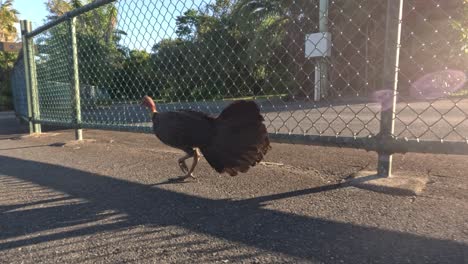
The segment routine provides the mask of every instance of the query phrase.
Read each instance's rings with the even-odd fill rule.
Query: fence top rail
[[[117,0],[97,0],[93,2],[79,8],[71,10],[58,18],[47,23],[41,26],[30,32],[25,34],[26,38],[31,38],[57,25],[72,18],[80,15],[86,12],[99,7],[116,1]]]

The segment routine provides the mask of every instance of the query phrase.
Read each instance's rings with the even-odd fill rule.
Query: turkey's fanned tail
[[[248,171],[250,167],[254,166],[263,159],[264,156],[271,148],[266,128],[263,122],[264,120],[256,103],[252,101],[239,100],[234,102],[224,109],[220,115],[215,119],[215,132],[210,144],[200,149],[208,162],[217,172],[221,173],[226,172],[232,176],[237,175],[239,171],[243,173]]]

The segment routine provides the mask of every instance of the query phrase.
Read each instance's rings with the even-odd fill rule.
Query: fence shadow
[[[14,118],[15,116],[14,112],[0,112],[1,127],[0,132],[0,140],[5,139],[11,139],[19,137],[20,135],[28,132],[28,129],[26,125],[20,123],[20,121]]]
[[[462,263],[468,249],[468,245],[454,241],[434,239],[410,234],[367,227],[286,213],[262,208],[262,203],[277,199],[339,188],[339,185],[301,191],[238,201],[208,199],[164,190],[157,187],[131,182],[61,166],[0,156],[0,179],[4,175],[65,193],[71,198],[81,199],[86,202],[53,207],[11,211],[6,208],[0,211],[0,224],[6,232],[0,233],[0,240],[4,240],[31,233],[99,220],[102,211],[111,211],[126,215],[114,223],[105,224],[51,234],[46,234],[32,238],[0,242],[0,250],[11,249],[38,243],[143,225],[158,226],[162,227],[175,225],[190,230],[265,250],[272,251],[310,260],[326,262],[341,260],[347,263],[366,263],[371,262],[400,263],[404,262],[417,263],[429,261],[435,263]]]

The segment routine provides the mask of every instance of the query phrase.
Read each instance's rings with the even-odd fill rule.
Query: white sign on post
[[[306,35],[305,46],[305,57],[307,58],[318,57],[326,57],[331,56],[331,33],[329,32],[320,32],[318,33],[314,33]]]
[[[324,89],[326,89],[327,81],[327,64],[322,58],[331,56],[331,32],[319,32],[306,35],[305,46],[305,58],[320,58],[315,61],[314,80],[314,101],[320,101],[321,98],[325,93]]]

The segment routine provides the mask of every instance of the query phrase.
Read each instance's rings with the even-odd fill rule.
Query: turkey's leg
[[[193,172],[195,169],[200,158],[200,154],[198,149],[195,148],[194,150],[193,157],[193,162],[191,167],[190,170],[188,170],[186,175],[179,178],[182,180],[186,179],[190,177],[195,179],[196,178],[193,174]]]
[[[186,160],[194,156],[194,155],[193,151],[192,153],[189,153],[179,159],[178,162],[179,166],[183,173],[187,173],[189,171],[188,167],[186,163]]]

